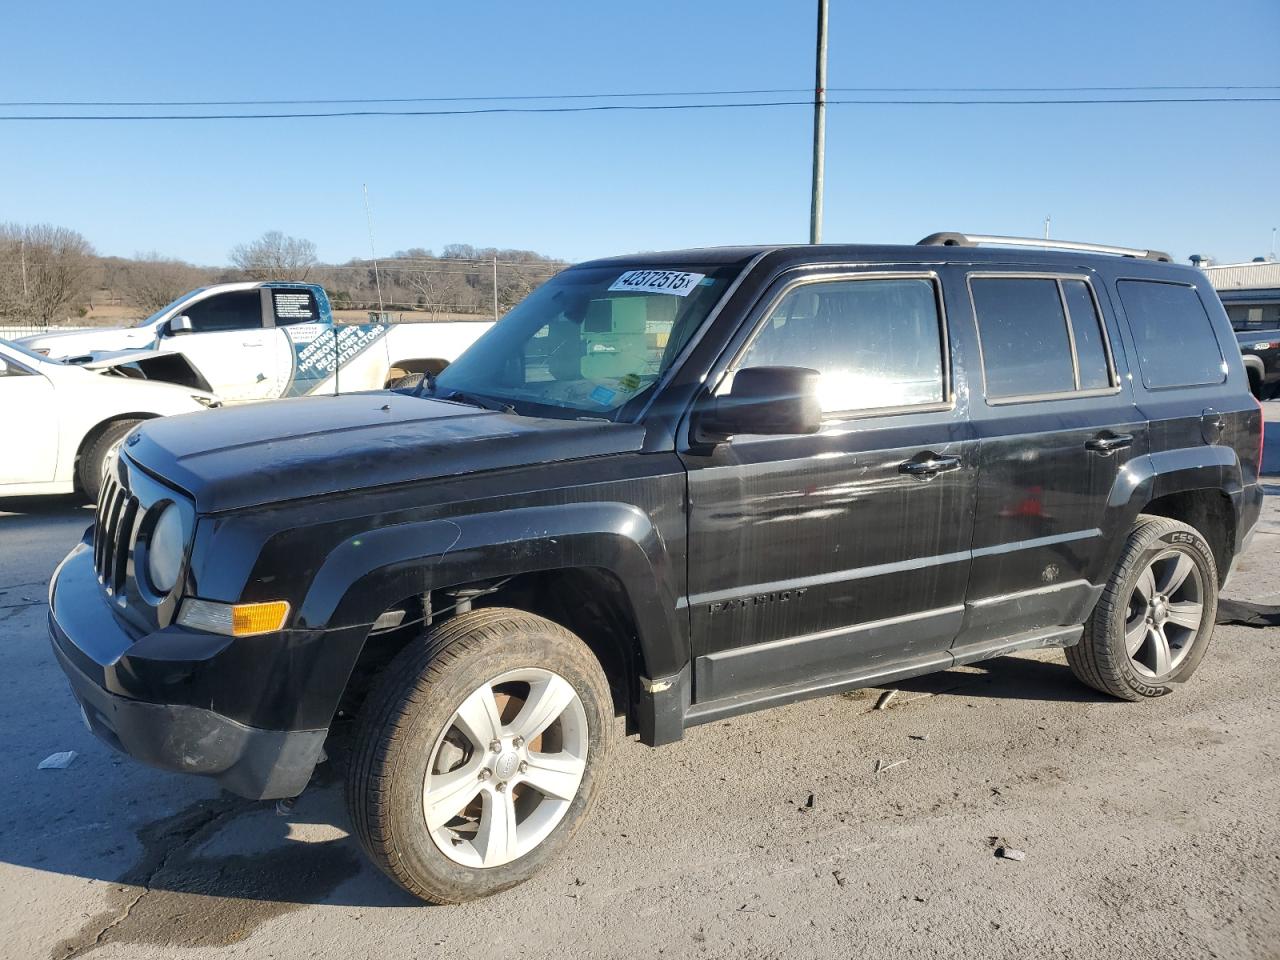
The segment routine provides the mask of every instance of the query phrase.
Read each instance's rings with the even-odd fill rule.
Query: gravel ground
[[[595,812],[567,855],[525,886],[480,903],[446,909],[418,906],[364,862],[345,828],[339,786],[320,779],[288,814],[219,793],[210,783],[154,771],[113,755],[82,728],[46,643],[44,601],[49,573],[91,520],[89,510],[62,499],[0,502],[0,557],[0,850],[0,958],[321,957],[427,956],[630,957],[1280,957],[1280,630],[1221,625],[1197,677],[1170,697],[1138,705],[1109,701],[1075,683],[1057,651],[1008,657],[902,684],[888,710],[874,711],[879,689],[821,699],[692,730],[682,743],[653,752],[633,741],[620,742]],[[1241,598],[1280,603],[1280,497],[1269,498],[1263,523],[1227,592]],[[68,769],[36,771],[40,759],[62,749],[79,754]],[[1022,861],[999,858],[998,846],[1025,852]]]

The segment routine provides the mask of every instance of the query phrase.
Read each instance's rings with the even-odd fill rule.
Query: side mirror
[[[192,333],[194,328],[191,319],[186,315],[180,315],[171,319],[168,323],[168,335],[173,336],[184,334]]]
[[[706,439],[723,439],[736,434],[779,435],[815,434],[821,428],[821,407],[817,395],[819,372],[811,368],[775,366],[743,368],[734,374],[731,390],[728,395],[709,398],[697,419],[697,432]]]

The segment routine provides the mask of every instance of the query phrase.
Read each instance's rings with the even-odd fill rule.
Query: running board
[[[819,680],[750,692],[719,700],[693,704],[685,713],[684,722],[686,728],[746,713],[869,686],[878,686],[1024,650],[1051,647],[1068,647],[1076,644],[1082,635],[1083,625],[1068,627],[1054,627],[1018,637],[1001,639],[957,650],[947,651],[884,667],[824,677]]]

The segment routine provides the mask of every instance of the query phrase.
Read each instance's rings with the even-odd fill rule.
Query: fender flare
[[[359,657],[369,626],[385,609],[407,597],[454,585],[530,573],[567,569],[598,568],[612,573],[622,585],[633,614],[641,670],[648,678],[678,673],[689,661],[688,632],[680,627],[675,594],[675,570],[661,535],[643,509],[614,501],[511,509],[393,525],[350,536],[329,552],[313,579],[298,612],[298,629],[340,633],[352,642],[344,644],[346,668],[333,671],[331,688],[317,695],[336,709],[351,671]]]
[[[1111,544],[1103,568],[1104,578],[1110,575],[1125,547],[1125,533],[1150,502],[1170,494],[1206,491],[1225,493],[1231,502],[1235,516],[1239,516],[1243,493],[1242,472],[1236,451],[1228,445],[1207,446],[1167,450],[1134,458],[1125,465],[1111,491],[1107,512],[1109,529],[1105,531]]]

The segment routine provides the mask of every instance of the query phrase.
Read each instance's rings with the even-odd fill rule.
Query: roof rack
[[[1161,251],[1088,243],[1044,239],[988,235],[972,235],[955,232],[938,232],[919,240],[918,245],[966,246],[990,245],[1039,248],[1107,254],[1165,262],[1172,262],[1171,255]]]

